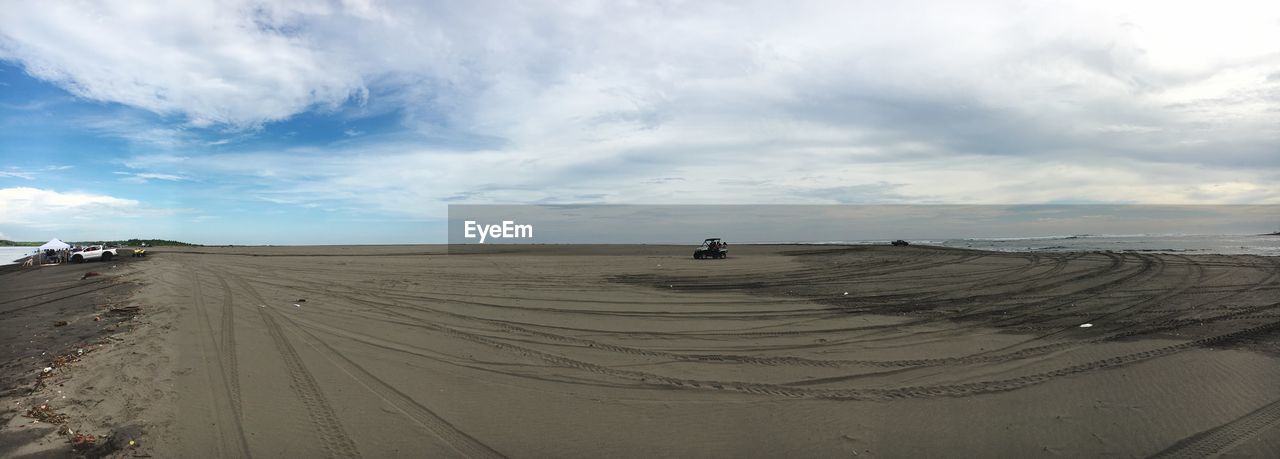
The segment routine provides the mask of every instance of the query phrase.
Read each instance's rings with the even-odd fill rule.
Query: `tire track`
[[[202,353],[210,380],[212,411],[217,419],[216,425],[220,446],[224,455],[228,456],[251,457],[250,451],[243,427],[237,392],[233,397],[231,388],[233,384],[226,365],[214,339],[215,333],[207,312],[200,280],[196,271],[192,270],[190,275],[193,304],[197,311],[196,315],[208,334],[200,334],[201,346],[206,350]]]
[[[273,317],[274,311],[269,308],[258,308],[259,313],[277,350],[283,359],[290,381],[290,387],[303,404],[317,432],[322,447],[329,457],[360,457],[359,450],[345,432],[338,417],[326,399],[314,377],[305,366],[301,358]],[[246,281],[232,275],[232,280],[254,300],[261,304],[268,304]]]
[[[356,362],[338,351],[289,317],[280,315],[304,335],[304,340],[312,347],[322,351],[337,366],[368,390],[400,411],[464,456],[472,458],[501,458],[505,456],[451,424],[428,408],[374,375]]]
[[[372,307],[377,312],[395,318],[387,321],[429,330],[555,365],[649,385],[751,393],[797,398],[842,399],[886,399],[969,395],[1013,390],[1071,375],[1127,365],[1156,358],[1194,348],[1232,340],[1255,333],[1276,328],[1279,322],[1164,347],[1097,360],[1044,372],[1005,379],[943,385],[877,388],[823,389],[781,384],[687,379],[596,364],[521,345],[515,337],[493,336],[457,328],[396,311],[396,309],[409,309],[482,324],[502,334],[531,336],[544,340],[600,349],[613,352],[680,360],[768,365],[828,366],[849,364],[879,366],[913,366],[976,363],[1020,359],[1060,349],[1218,320],[1227,320],[1231,314],[1195,321],[1168,321],[1091,340],[1057,343],[1000,354],[975,355],[949,358],[870,362],[866,361],[827,361],[790,357],[761,357],[719,354],[684,354],[601,343],[591,340],[545,332],[503,321],[455,313],[407,302],[428,300],[412,294],[384,294],[381,301],[357,298],[358,292],[338,292],[353,289],[335,285],[316,285],[316,292]],[[1075,292],[1069,299],[1079,301],[1082,293],[1088,298],[1098,296],[1123,285],[1138,283],[1159,276],[1168,264],[1161,258],[1137,254],[1104,254],[1112,264],[1083,274],[1071,272],[1069,278],[1104,276],[1111,272],[1118,276]],[[1174,295],[1145,295],[1125,305],[1110,304],[1109,308],[1123,307],[1120,311],[1138,309]],[[1199,278],[1205,274],[1201,267],[1188,266],[1183,279]],[[475,307],[475,302],[433,297],[429,300]],[[574,313],[579,311],[556,308],[516,308],[522,310],[550,310],[543,312]],[[1137,267],[1125,268],[1126,258],[1139,260]],[[1257,315],[1259,308],[1240,312],[1238,316]],[[1048,304],[1063,297],[1052,297],[1035,303]],[[1060,279],[1052,279],[1040,284],[1056,284]],[[287,288],[306,289],[293,284]],[[803,330],[782,333],[808,333]],[[1013,307],[1029,307],[1022,303]]]
[[[0,301],[0,305],[32,299],[58,292],[64,292],[76,288],[95,285],[104,282],[109,282],[110,277],[100,277],[90,280],[82,279],[78,282],[62,282],[45,284],[44,288],[34,289],[17,289],[10,291],[13,292],[27,290],[35,290],[39,292],[34,294],[2,301]],[[58,288],[61,284],[71,284],[71,287]],[[74,296],[89,292],[82,292],[71,295]],[[49,288],[57,288],[50,292]],[[65,299],[70,297],[61,297]]]
[[[737,392],[795,398],[842,400],[885,400],[903,398],[923,398],[943,396],[962,396],[1009,391],[1046,382],[1056,378],[1132,364],[1195,348],[1227,342],[1260,333],[1280,329],[1280,321],[1234,332],[1144,351],[1070,366],[1050,371],[1006,379],[947,385],[897,387],[890,388],[810,389],[778,384],[676,378],[648,372],[618,369],[571,358],[510,343],[494,338],[434,323],[421,321],[409,325],[437,332],[460,339],[488,346],[513,354],[536,359],[555,365],[603,375],[645,383],[675,387]]]
[[[43,301],[29,305],[11,309],[0,311],[0,316],[11,314],[40,306],[62,300],[103,290],[117,286],[118,284],[107,279],[101,281],[96,281],[91,284],[105,283],[106,285],[91,289],[63,296]],[[24,299],[32,298],[30,297],[8,301],[15,302]],[[42,295],[35,295],[31,297],[37,297]]]
[[[679,361],[748,364],[772,366],[840,367],[845,366],[894,367],[915,367],[960,364],[1002,362],[1030,357],[1068,348],[1118,340],[1149,333],[1169,331],[1188,326],[1205,324],[1223,320],[1250,319],[1270,319],[1275,317],[1256,313],[1263,310],[1280,308],[1280,303],[1274,303],[1209,318],[1190,320],[1174,320],[1150,324],[1146,327],[1129,330],[1086,341],[1063,342],[1033,347],[1006,353],[982,353],[965,356],[924,359],[882,360],[818,359],[789,356],[777,357],[765,357],[724,354],[685,354],[609,344],[583,338],[573,337],[538,331],[501,321],[474,317],[418,306],[410,309],[430,312],[464,320],[470,320],[497,327],[501,330],[591,348],[638,356],[666,358]],[[426,322],[414,316],[383,310],[399,319],[421,324]],[[342,297],[348,300],[373,306],[378,304],[350,297]]]
[[[1199,458],[1208,457],[1225,451],[1238,442],[1245,440],[1280,422],[1280,400],[1276,400],[1256,410],[1227,423],[1183,439],[1166,449],[1152,456],[1156,458]]]
[[[243,419],[243,408],[240,389],[239,376],[238,354],[235,339],[234,309],[233,296],[229,285],[221,275],[214,273],[220,284],[223,294],[222,316],[221,323],[221,351],[220,355],[226,359],[228,373],[229,389],[232,400],[232,405],[238,419]]]
[[[550,333],[532,329],[506,321],[461,314],[390,299],[391,303],[372,300],[355,296],[357,292],[341,293],[328,288],[312,291],[372,307],[395,318],[394,323],[426,323],[421,318],[386,309],[393,307],[404,308],[495,327],[500,331],[535,337],[557,342],[630,355],[661,358],[690,362],[749,364],[771,366],[837,367],[850,366],[885,367],[891,368],[1001,362],[1030,357],[1069,348],[1122,339],[1143,334],[1174,330],[1183,327],[1215,322],[1221,320],[1251,318],[1270,318],[1255,313],[1280,306],[1280,303],[1239,310],[1229,314],[1204,319],[1153,322],[1141,327],[1086,341],[1076,341],[1048,344],[1005,353],[983,353],[966,356],[925,359],[883,360],[815,359],[788,356],[776,357],[765,357],[724,354],[686,354],[609,344],[593,340]],[[854,327],[859,329],[897,327],[902,324],[887,326]],[[801,332],[763,332],[771,335],[805,333]],[[1189,272],[1187,277],[1199,276],[1203,273]],[[1148,303],[1152,299],[1145,299],[1138,304]],[[475,305],[471,301],[458,304]]]

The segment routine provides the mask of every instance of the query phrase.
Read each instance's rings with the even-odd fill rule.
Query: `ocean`
[[[5,247],[0,247],[0,265],[3,265],[15,263],[17,259],[22,258],[36,251],[36,247]]]
[[[1280,256],[1280,236],[1262,235],[1084,235],[1075,235],[1032,237],[944,238],[909,240],[912,244],[1000,251],[1129,251],[1159,253],[1201,254],[1241,254],[1271,256]],[[889,240],[865,240],[861,241],[832,241],[817,244],[875,245],[888,244]]]

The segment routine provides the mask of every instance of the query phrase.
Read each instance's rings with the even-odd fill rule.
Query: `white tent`
[[[55,238],[38,248],[42,251],[47,250],[60,250],[70,248],[70,245],[62,241],[57,238]]]

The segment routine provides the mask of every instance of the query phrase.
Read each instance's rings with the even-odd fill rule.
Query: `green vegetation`
[[[131,247],[139,247],[145,245],[150,247],[161,246],[196,246],[200,245],[178,241],[158,239],[130,239],[126,240],[104,241],[64,241],[73,246],[82,245],[100,245]],[[33,247],[41,246],[45,243],[41,241],[34,242],[24,241],[0,240],[0,246]]]
[[[106,244],[131,247],[138,247],[144,244],[147,246],[199,246],[199,244],[195,244],[178,241],[158,239],[131,239],[124,241],[110,241]]]
[[[37,247],[43,244],[43,242],[24,242],[5,240],[0,240],[0,246],[23,247]]]

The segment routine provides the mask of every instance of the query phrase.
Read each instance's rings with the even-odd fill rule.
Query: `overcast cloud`
[[[356,209],[409,218],[442,217],[445,203],[593,202],[620,203],[1280,203],[1280,2],[986,2],[964,6],[953,2],[367,2],[284,1],[248,2],[7,2],[0,18],[0,57],[79,98],[149,114],[87,113],[82,129],[121,140],[126,146],[109,152],[121,179],[138,186],[162,183],[236,191],[242,197],[348,213]],[[379,124],[334,128],[332,143],[256,144],[252,140],[295,132],[300,115]],[[228,203],[174,203],[202,210]],[[119,191],[105,186],[94,191],[109,197]]]

